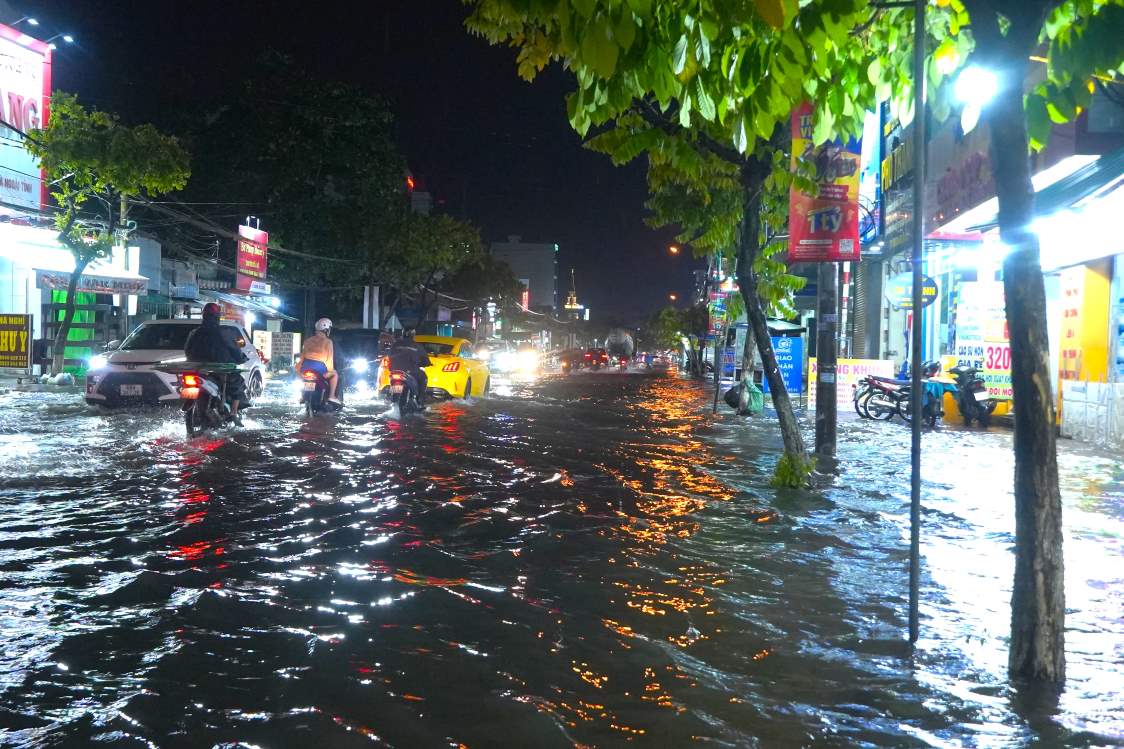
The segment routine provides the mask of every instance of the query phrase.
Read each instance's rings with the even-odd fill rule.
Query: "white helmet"
[[[332,321],[328,318],[320,318],[315,324],[315,330],[318,331],[328,332],[332,327]]]

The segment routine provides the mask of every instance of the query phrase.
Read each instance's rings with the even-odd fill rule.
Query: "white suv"
[[[100,357],[93,357],[86,378],[86,401],[90,404],[111,407],[139,404],[153,405],[179,402],[178,376],[155,370],[154,365],[185,360],[184,347],[189,334],[202,324],[200,319],[149,320],[138,326],[119,346],[110,343],[111,350]],[[265,367],[249,336],[241,325],[223,321],[221,327],[225,337],[245,353],[248,359],[243,374],[250,399],[260,396],[264,386]]]

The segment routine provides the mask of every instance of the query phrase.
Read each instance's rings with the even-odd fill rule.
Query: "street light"
[[[74,44],[74,37],[67,33],[59,33],[45,40],[45,42],[50,50],[54,50],[59,47],[54,43],[54,40],[61,38],[66,44]]]
[[[668,296],[669,300],[673,302],[677,301],[678,297],[676,293],[670,293]]]
[[[673,255],[678,255],[680,251],[679,246],[675,245],[670,245],[667,250]]]
[[[996,94],[999,88],[999,78],[995,72],[977,65],[969,65],[959,74],[954,89],[957,99],[963,103],[981,108],[987,104]]]
[[[31,26],[38,26],[39,24],[38,20],[33,17],[26,15],[8,25],[15,27],[20,23],[25,21]]]

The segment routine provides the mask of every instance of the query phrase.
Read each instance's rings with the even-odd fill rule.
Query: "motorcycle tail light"
[[[442,372],[455,372],[459,371],[460,366],[460,362],[452,362],[447,364],[442,367]]]
[[[391,383],[396,384],[400,384],[405,381],[405,377],[403,373],[399,372],[393,372],[390,376]]]
[[[308,370],[302,372],[302,377],[306,380],[313,381],[317,379],[317,376],[315,372]]]
[[[199,377],[194,374],[184,374],[182,377],[182,383],[185,388],[194,388],[197,390],[199,386]]]
[[[183,399],[189,399],[193,400],[198,398],[200,394],[200,388],[196,386],[182,388],[180,392]]]

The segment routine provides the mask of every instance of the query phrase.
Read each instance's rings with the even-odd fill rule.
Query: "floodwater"
[[[778,444],[774,425],[709,412],[709,392],[678,377],[609,373],[500,384],[490,398],[442,404],[403,421],[376,401],[355,402],[343,417],[306,420],[280,384],[248,415],[247,428],[187,442],[175,410],[98,414],[74,395],[15,393],[0,396],[0,739],[3,746],[212,747],[401,747],[802,746],[1124,746],[1124,471],[1118,459],[1061,443],[1065,500],[1069,681],[1061,695],[1011,685],[1005,675],[1013,535],[1009,434],[950,430],[926,436],[921,640],[912,653],[905,645],[908,517],[908,432],[901,424],[852,421],[841,424],[842,475],[826,490],[777,492],[767,487]]]

